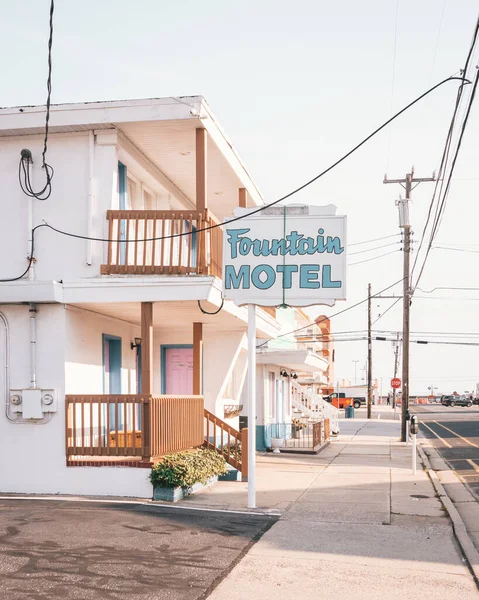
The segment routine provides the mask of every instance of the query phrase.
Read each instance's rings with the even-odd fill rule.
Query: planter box
[[[186,496],[196,493],[212,485],[218,481],[218,477],[214,476],[205,484],[197,483],[190,487],[184,487],[186,488],[178,487],[173,488],[171,487],[154,487],[153,494],[153,500],[156,500],[170,502],[176,502],[182,499]]]

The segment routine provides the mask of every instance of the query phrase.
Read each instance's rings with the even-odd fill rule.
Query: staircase
[[[319,398],[298,384],[292,383],[292,404],[293,408],[302,413],[309,418],[314,420],[329,419],[331,424],[331,430],[335,433],[339,433],[339,410],[331,404],[321,398]]]
[[[204,409],[205,425],[205,432],[204,447],[211,449],[222,455],[226,462],[234,468],[241,472],[243,478],[246,478],[248,474],[248,465],[247,461],[248,447],[248,432],[247,428],[238,431],[220,419],[208,410]]]

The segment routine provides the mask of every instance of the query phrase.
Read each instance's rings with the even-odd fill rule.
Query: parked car
[[[441,404],[445,406],[451,406],[451,407],[456,405],[466,407],[470,407],[473,405],[473,401],[463,396],[455,395],[445,395],[441,397]]]

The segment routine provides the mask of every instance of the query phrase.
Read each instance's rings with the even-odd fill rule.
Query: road
[[[0,599],[11,600],[41,599],[84,600],[195,600],[206,596],[258,537],[276,521],[269,517],[156,507],[152,505],[63,501],[2,499],[0,503]]]
[[[411,412],[418,414],[421,432],[428,438],[432,440],[434,446],[449,465],[469,487],[479,500],[479,407],[446,407],[439,404],[429,405],[411,405]]]

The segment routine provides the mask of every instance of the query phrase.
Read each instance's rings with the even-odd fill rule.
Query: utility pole
[[[407,436],[407,424],[406,417],[409,405],[409,349],[410,315],[411,296],[410,273],[411,229],[409,218],[409,204],[414,183],[431,182],[436,181],[435,172],[431,178],[414,178],[414,166],[409,174],[408,172],[404,179],[388,179],[386,174],[382,183],[388,184],[391,183],[399,183],[406,191],[405,199],[400,199],[396,201],[399,211],[399,227],[404,230],[403,251],[404,251],[403,274],[403,328],[402,343],[403,347],[402,368],[402,389],[401,412],[402,416],[401,429],[401,441],[405,443]]]
[[[371,330],[372,326],[371,312],[371,284],[368,284],[368,361],[367,384],[368,388],[367,411],[367,418],[370,419],[372,418],[372,334]]]
[[[397,378],[398,365],[399,353],[399,333],[397,333],[397,341],[395,344],[395,351],[394,372],[394,378]],[[396,407],[396,388],[393,388],[393,401],[392,405],[394,410]]]

